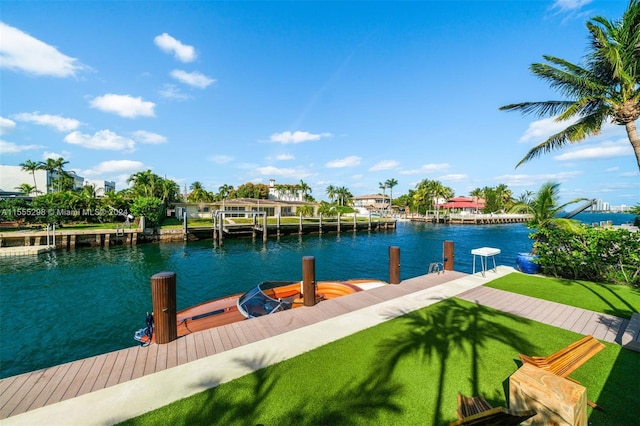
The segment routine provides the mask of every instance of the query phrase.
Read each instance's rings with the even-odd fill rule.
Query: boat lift
[[[586,202],[567,214],[562,218],[566,219],[570,219],[587,209],[597,204],[597,199],[591,199],[586,201]]]

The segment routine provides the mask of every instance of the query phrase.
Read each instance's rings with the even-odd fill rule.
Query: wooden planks
[[[615,316],[593,312],[584,309],[567,306],[561,304],[492,288],[481,286],[460,294],[459,298],[523,317],[528,319],[563,328],[582,334],[591,334],[602,340],[618,344],[619,337],[624,328],[625,321]]]
[[[264,339],[388,300],[400,297],[463,277],[468,275],[450,270],[442,274],[430,274],[406,280],[400,284],[384,286],[334,299],[326,300],[313,307],[302,307],[279,313],[196,332],[163,345],[137,346],[61,365],[0,380],[0,419],[98,390],[193,361],[249,343]],[[541,321],[540,317],[545,317],[555,325],[572,326],[578,325],[585,330],[593,326],[592,321],[600,321],[596,324],[598,335],[615,336],[619,333],[613,329],[624,322],[612,316],[605,321],[602,317],[584,316],[577,309],[538,300],[482,287],[463,293],[463,298],[493,307],[491,303],[499,305],[496,309],[508,311],[515,310],[522,316]]]

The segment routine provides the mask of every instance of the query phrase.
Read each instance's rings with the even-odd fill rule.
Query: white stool
[[[493,261],[493,270],[496,274],[497,272],[495,260],[495,255],[500,254],[501,250],[496,248],[482,247],[483,248],[472,249],[471,253],[473,256],[473,274],[475,274],[476,256],[480,256],[480,258],[482,269],[481,273],[484,278],[487,269],[488,257],[491,257]]]

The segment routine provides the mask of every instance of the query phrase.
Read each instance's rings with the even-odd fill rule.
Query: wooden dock
[[[390,285],[321,302],[315,306],[284,311],[274,315],[260,317],[190,334],[167,344],[159,345],[155,344],[145,347],[137,346],[44,369],[7,378],[0,380],[0,420],[12,416],[102,389],[187,363],[244,345],[274,336],[385,301],[467,276],[461,272],[448,271],[441,274],[431,274],[404,281],[398,285]]]
[[[339,318],[344,315],[372,309],[385,311],[381,307],[397,299],[403,299],[411,310],[425,305],[427,299],[432,303],[442,300],[444,288],[463,287],[462,282],[468,291],[457,292],[457,297],[584,334],[591,334],[602,340],[618,343],[629,321],[606,315],[489,288],[481,285],[488,281],[478,274],[470,275],[453,271],[438,274],[430,274],[406,280],[397,285],[389,285],[321,302],[315,306],[295,309],[194,333],[162,345],[153,344],[147,347],[137,346],[36,371],[0,380],[0,419],[4,419],[84,395],[99,391],[105,392],[108,388],[163,371],[180,366],[214,355],[219,355],[268,338],[280,339],[285,333]],[[448,284],[432,291],[426,295],[422,291],[442,284]],[[512,272],[512,268],[498,267],[502,274]]]
[[[507,213],[493,214],[471,214],[449,213],[444,213],[437,215],[410,215],[405,218],[410,221],[447,224],[468,225],[508,224],[515,223],[525,223],[530,220],[532,216],[528,214],[511,214]]]

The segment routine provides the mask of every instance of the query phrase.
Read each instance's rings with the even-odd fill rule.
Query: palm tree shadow
[[[233,394],[220,392],[217,387],[204,391],[201,395],[204,399],[197,404],[198,409],[180,415],[178,423],[187,425],[198,424],[218,424],[222,425],[241,424],[251,425],[260,424],[280,424],[313,425],[332,424],[347,425],[374,422],[382,410],[400,414],[402,410],[399,400],[402,393],[402,387],[397,381],[389,380],[381,381],[370,375],[360,379],[353,378],[345,388],[336,389],[330,394],[316,395],[312,398],[298,395],[295,388],[289,389],[291,397],[276,402],[283,407],[273,411],[274,398],[269,396],[277,386],[289,386],[285,374],[298,374],[299,371],[285,372],[269,367],[272,363],[268,358],[262,357],[240,358],[233,361],[240,367],[255,371],[244,378],[233,382]],[[206,381],[214,386],[220,383],[219,379],[213,378]],[[270,413],[268,418],[265,413]]]
[[[529,342],[514,330],[493,320],[496,315],[495,311],[477,304],[471,307],[462,304],[455,299],[447,299],[429,309],[411,312],[400,318],[406,323],[402,332],[379,343],[378,358],[380,381],[391,379],[396,368],[403,359],[418,357],[423,360],[436,357],[439,365],[437,390],[433,406],[427,403],[433,410],[433,424],[443,424],[444,420],[442,409],[445,396],[452,397],[456,395],[445,395],[445,382],[449,368],[456,365],[449,365],[448,360],[452,352],[461,352],[467,356],[471,371],[468,388],[458,391],[478,396],[480,387],[479,378],[479,366],[483,352],[489,342],[494,341],[506,344],[524,353],[535,352],[536,347]],[[497,395],[484,395],[494,403],[505,400]],[[531,322],[518,316],[509,316],[512,320],[523,323]]]

